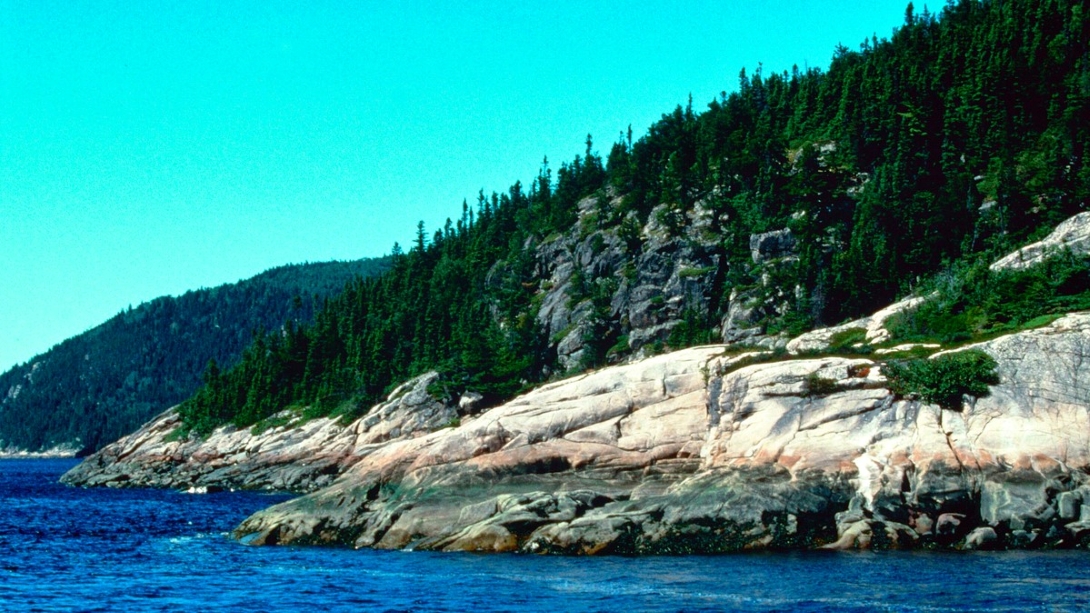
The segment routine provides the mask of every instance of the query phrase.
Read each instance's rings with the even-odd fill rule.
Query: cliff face
[[[586,199],[579,202],[579,222],[569,231],[532,247],[537,267],[535,276],[542,281],[541,307],[536,315],[543,331],[555,344],[560,368],[577,371],[585,363],[600,363],[600,358],[587,353],[612,352],[605,357],[614,362],[647,346],[665,341],[689,314],[703,318],[715,311],[714,298],[721,292],[723,260],[717,234],[711,231],[710,212],[698,205],[689,217],[677,220],[676,227],[668,227],[662,222],[667,210],[663,205],[650,215],[647,223],[640,227],[633,212],[621,224],[602,228],[598,221],[617,205],[606,196]]]
[[[708,326],[708,340],[721,338],[724,342],[768,347],[783,346],[787,337],[765,335],[762,322],[790,311],[788,296],[792,289],[778,286],[778,278],[797,265],[797,241],[788,228],[754,235],[749,238],[751,260],[731,265],[722,244],[722,219],[701,200],[685,214],[665,204],[655,207],[642,226],[634,212],[619,222],[604,223],[622,199],[611,192],[603,196],[585,198],[578,204],[578,222],[567,232],[527,246],[533,251],[541,291],[537,320],[555,348],[561,370],[579,370],[587,364],[613,363],[652,354],[685,329]],[[735,267],[738,274],[755,277],[752,287],[725,292],[727,274]],[[721,312],[723,318],[705,324]]]
[[[1090,465],[1090,371],[1083,358],[1090,350],[1090,315],[1074,313],[1044,328],[992,340],[977,346],[997,359],[1002,381],[987,398],[970,401],[958,412],[895,397],[886,387],[879,365],[869,360],[832,357],[738,366],[746,355],[723,356],[721,347],[695,348],[596,373],[536,390],[457,428],[386,445],[357,464],[329,488],[254,515],[237,532],[249,543],[337,543],[388,548],[593,553],[703,552],[773,547],[959,546],[1058,546],[1080,544],[1090,533],[1090,494],[1085,474]]]
[[[953,411],[893,396],[875,361],[835,357],[780,361],[737,367],[753,354],[725,356],[721,346],[693,348],[543,387],[455,428],[392,443],[375,450],[326,489],[255,514],[237,532],[248,543],[340,543],[361,547],[584,553],[708,552],[755,548],[909,546],[1059,546],[1080,544],[1090,533],[1090,492],[1085,474],[1090,467],[1090,370],[1083,359],[1090,351],[1090,314],[1071,314],[1044,328],[1011,335],[977,345],[997,360],[1002,381],[989,395]]]

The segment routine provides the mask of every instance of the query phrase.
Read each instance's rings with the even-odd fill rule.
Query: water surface
[[[74,489],[56,483],[72,460],[0,460],[0,611],[197,611],[553,611],[815,611],[1090,611],[1090,552],[910,553],[816,553],[634,558],[571,558],[518,555],[483,555],[282,547],[249,549],[231,540],[227,533],[250,513],[285,497],[241,492],[197,495],[155,490]]]

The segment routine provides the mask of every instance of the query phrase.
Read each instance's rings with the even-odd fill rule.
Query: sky
[[[607,2],[564,0],[545,2],[474,2],[210,0],[164,1],[0,0],[0,372],[153,297],[238,281],[280,264],[375,257],[412,242],[418,219],[431,231],[460,214],[462,201],[533,179],[546,155],[553,169],[583,152],[588,132],[603,155],[629,125],[638,139],[655,120],[692,98],[695,111],[737,86],[739,71],[763,65],[764,73],[809,67],[827,68],[837,43],[853,48],[873,34],[886,38],[902,21],[907,0],[674,1]]]

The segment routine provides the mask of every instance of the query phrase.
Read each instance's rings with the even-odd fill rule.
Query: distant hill
[[[176,297],[161,297],[124,311],[109,320],[0,375],[0,450],[39,451],[61,446],[90,452],[128,433],[159,412],[190,396],[201,383],[202,374],[211,359],[223,368],[234,364],[257,330],[272,331],[309,323],[327,298],[340,292],[351,279],[379,274],[390,266],[387,258],[285,265],[236,283],[192,291]]]

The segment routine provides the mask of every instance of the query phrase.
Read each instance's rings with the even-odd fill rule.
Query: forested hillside
[[[481,197],[434,232],[420,225],[417,240],[405,252],[395,248],[389,273],[354,283],[317,315],[314,324],[258,338],[235,368],[207,372],[205,387],[181,408],[187,427],[202,433],[221,423],[252,424],[290,407],[307,414],[358,414],[394,384],[429,368],[443,374],[437,396],[476,391],[491,403],[552,376],[667,348],[715,340],[775,344],[783,335],[865,314],[944,275],[990,274],[978,264],[1038,236],[1085,207],[1090,185],[1086,151],[1090,129],[1090,17],[1084,4],[1074,0],[960,0],[936,14],[907,8],[904,23],[889,40],[871,38],[855,49],[837,48],[828,70],[742,71],[736,89],[696,111],[691,103],[666,114],[638,139],[623,133],[603,160],[588,136],[586,153],[552,171],[546,162],[533,182]],[[971,335],[1010,321],[984,319],[961,331]],[[1049,291],[1084,292],[1081,282]],[[976,278],[974,288],[992,287],[986,279]],[[1068,263],[1084,272],[1085,259]],[[1030,317],[1033,309],[1004,317]]]
[[[90,452],[128,433],[161,411],[190,396],[201,383],[201,376],[210,360],[222,366],[232,366],[253,339],[253,330],[279,332],[286,321],[289,327],[309,323],[328,297],[342,290],[350,279],[378,274],[390,267],[387,259],[367,259],[348,262],[333,262],[282,266],[237,283],[188,292],[178,297],[162,297],[126,310],[101,325],[68,340],[0,376],[0,452],[6,448],[36,451],[66,444]]]

